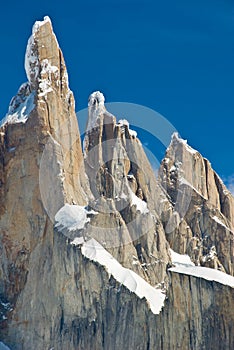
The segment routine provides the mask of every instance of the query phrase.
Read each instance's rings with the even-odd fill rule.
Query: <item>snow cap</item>
[[[32,29],[32,34],[28,41],[25,56],[25,69],[28,80],[33,88],[39,76],[41,68],[40,66],[44,59],[49,59],[52,66],[58,66],[59,58],[59,46],[53,30],[51,21],[49,17],[45,15],[44,20],[40,21],[36,21]]]
[[[89,107],[93,107],[104,106],[105,98],[103,94],[99,91],[95,91],[97,92],[93,92],[89,97],[88,105]]]

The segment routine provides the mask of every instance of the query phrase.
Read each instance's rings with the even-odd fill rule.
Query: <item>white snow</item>
[[[200,196],[205,199],[208,199],[204,197],[193,185],[182,176],[180,176],[179,179],[179,185],[186,185],[196,192]]]
[[[35,34],[33,33],[29,39],[27,45],[25,56],[25,69],[28,81],[31,82],[38,77],[39,71],[39,62],[38,57],[35,51],[35,43],[34,38]]]
[[[170,250],[172,261],[173,264],[178,265],[195,266],[194,263],[193,263],[188,255],[184,255],[177,253],[171,249]]]
[[[86,224],[90,221],[90,218],[88,218],[87,214],[96,214],[96,212],[94,211],[88,211],[85,206],[74,205],[66,204],[56,213],[55,218],[56,223],[55,227],[63,229],[67,229],[70,231],[80,230],[84,228]]]
[[[90,107],[96,105],[100,106],[104,106],[105,98],[103,94],[99,91],[95,91],[97,92],[93,92],[89,97],[89,99],[88,106]]]
[[[233,232],[231,230],[231,229],[226,226],[217,216],[213,216],[212,219],[214,220],[219,224],[229,231]]]
[[[205,267],[195,266],[187,255],[181,255],[177,253],[170,249],[171,254],[172,258],[172,263],[176,266],[171,268],[170,267],[169,271],[189,275],[196,277],[202,278],[210,281],[214,281],[231,287],[234,288],[234,277],[218,270],[213,269]]]
[[[4,343],[0,341],[0,350],[10,350],[10,348],[4,344]]]
[[[123,191],[120,196],[121,199],[127,200],[128,198],[128,197]]]
[[[214,260],[217,256],[217,254],[215,246],[212,246],[210,249],[209,253],[202,257],[202,261],[205,262],[212,260]]]
[[[34,104],[34,100],[35,92],[33,92],[27,96],[24,101],[22,101],[18,107],[14,109],[10,104],[9,110],[7,114],[3,120],[2,119],[0,127],[1,126],[2,126],[6,123],[12,124],[13,123],[25,123],[28,119],[30,113],[31,113],[35,106]]]
[[[138,210],[143,214],[145,214],[149,212],[147,205],[147,203],[146,202],[142,200],[138,197],[131,191],[130,190],[130,195],[131,205],[135,205],[137,210]]]
[[[53,74],[58,81],[59,75],[59,71],[58,67],[54,66],[52,66],[48,59],[44,59],[41,63],[41,76],[42,78],[40,80],[39,86],[42,92],[38,95],[41,96],[45,95],[49,92],[53,91],[52,87],[51,86],[52,80],[52,76]]]
[[[78,245],[82,245],[84,242],[84,238],[82,237],[76,237],[70,244],[77,246]]]
[[[134,138],[138,137],[137,136],[137,132],[136,131],[129,128],[129,122],[125,119],[120,119],[117,123],[118,125],[122,127],[126,126],[128,128],[129,132],[130,135]]]
[[[103,112],[105,108],[104,106],[105,98],[103,94],[99,91],[95,91],[97,92],[93,92],[89,97],[88,108],[89,106],[89,113],[88,122],[87,126],[86,131],[89,132],[94,128],[97,126],[97,121],[99,117],[101,112]],[[85,136],[84,143],[87,142]]]
[[[55,82],[57,78],[57,84],[58,82],[59,76],[59,72],[58,67],[51,65],[51,63],[47,60],[49,59],[43,59],[41,63],[41,78],[39,83],[39,87],[41,91],[39,94],[39,96],[43,96],[52,91],[53,91],[52,86],[52,76],[56,77],[55,78]]]
[[[137,132],[131,129],[129,129],[129,133],[133,138],[137,138]]]
[[[142,278],[134,272],[129,269],[125,268],[109,253],[103,248],[103,246],[93,239],[91,239],[84,243],[81,248],[81,251],[84,256],[91,260],[99,263],[100,265],[104,266],[110,277],[112,275],[117,281],[127,287],[130,291],[135,293],[141,299],[145,297],[151,309],[154,314],[159,314],[161,310],[164,305],[165,295],[160,289],[156,289],[149,284]]]
[[[194,149],[190,146],[187,144],[187,140],[185,140],[179,137],[178,133],[176,132],[172,134],[172,140],[174,139],[181,143],[183,143],[186,149],[189,153],[194,154],[199,153],[198,151]]]
[[[177,170],[177,169],[174,164],[173,167],[172,165],[169,171],[172,172]]]
[[[123,126],[127,126],[128,129],[129,127],[129,122],[125,119],[120,119],[117,124],[122,127]]]
[[[25,69],[27,77],[29,82],[33,83],[38,77],[39,73],[39,68],[40,64],[38,56],[37,47],[35,40],[36,39],[36,35],[40,28],[41,27],[47,23],[50,23],[51,27],[51,21],[49,17],[45,16],[43,21],[36,21],[34,25],[32,30],[32,34],[28,41],[28,42],[25,55]],[[50,62],[46,59],[41,62],[42,68],[41,74],[45,73],[45,67],[42,66]],[[46,90],[46,86],[45,82],[41,82],[40,88],[45,92],[48,88]],[[50,73],[55,73],[55,71],[53,71],[54,65],[49,67],[53,69],[50,69]],[[57,43],[57,40],[55,36],[54,36],[55,39]],[[47,74],[49,70],[46,70]],[[57,66],[55,69],[58,70]],[[52,90],[47,91],[48,92]],[[58,43],[57,44],[59,47]]]

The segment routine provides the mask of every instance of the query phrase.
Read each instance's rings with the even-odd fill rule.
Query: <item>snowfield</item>
[[[84,243],[81,248],[81,251],[84,256],[90,260],[97,262],[104,267],[110,276],[112,275],[117,281],[127,287],[130,291],[134,293],[141,299],[145,297],[150,307],[151,311],[155,314],[159,314],[164,305],[164,301],[166,296],[161,289],[157,289],[153,287],[149,284],[141,277],[131,270],[123,267],[110,253],[106,251],[102,245],[98,243],[95,239],[91,239]]]
[[[171,249],[170,250],[172,259],[172,263],[176,266],[171,268],[170,267],[169,271],[175,272],[205,279],[209,281],[214,281],[231,287],[234,288],[234,277],[218,270],[213,269],[205,267],[197,266],[195,266],[193,262],[190,259],[188,255],[182,255],[175,252]]]

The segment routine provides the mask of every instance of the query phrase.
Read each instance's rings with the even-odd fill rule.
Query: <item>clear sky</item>
[[[45,15],[49,15],[52,20],[54,29],[66,60],[71,88],[75,93],[77,111],[86,107],[89,94],[98,89],[105,94],[107,102],[118,101],[137,103],[154,109],[168,119],[188,142],[210,160],[215,170],[224,178],[234,178],[234,58],[234,0],[116,0],[82,1],[76,0],[58,1],[16,1],[1,2],[0,25],[1,53],[0,58],[1,89],[0,100],[0,119],[5,115],[10,100],[26,77],[24,70],[24,56],[26,44],[35,20],[42,20]]]

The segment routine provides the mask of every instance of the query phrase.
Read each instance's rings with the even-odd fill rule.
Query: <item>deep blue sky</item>
[[[0,101],[0,119],[5,115],[10,99],[17,91],[20,84],[26,80],[24,69],[24,56],[27,40],[31,33],[31,28],[34,21],[43,19],[43,15],[49,15],[52,20],[54,29],[66,60],[71,88],[75,93],[77,110],[86,107],[89,94],[95,90],[103,91],[108,102],[117,101],[137,103],[154,109],[168,119],[188,142],[210,160],[215,170],[225,178],[234,174],[234,97],[234,3],[230,0],[167,0],[161,1],[153,0],[45,1],[13,1],[1,3],[0,26],[1,54],[0,59],[1,88]]]

